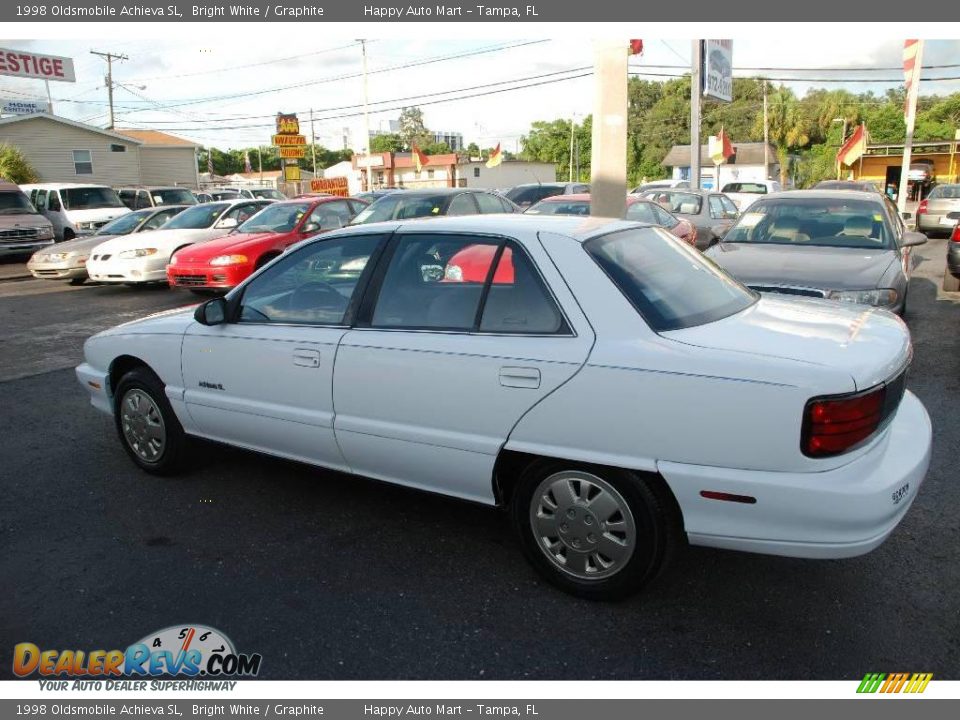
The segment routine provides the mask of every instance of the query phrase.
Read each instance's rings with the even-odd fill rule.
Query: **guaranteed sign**
[[[0,74],[18,77],[35,78],[52,81],[75,82],[75,73],[73,60],[67,57],[43,55],[26,51],[0,48]]]

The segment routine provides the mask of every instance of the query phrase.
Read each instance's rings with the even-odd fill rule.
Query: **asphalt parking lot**
[[[262,678],[274,679],[859,679],[867,671],[925,671],[942,678],[960,679],[960,484],[960,295],[939,292],[944,263],[943,239],[917,249],[907,317],[916,345],[909,386],[924,402],[934,421],[934,452],[930,473],[911,511],[887,543],[868,556],[842,561],[804,561],[690,548],[672,574],[640,596],[614,605],[577,600],[542,583],[523,559],[502,512],[198,442],[189,474],[164,480],[140,473],[121,450],[110,420],[91,409],[73,374],[84,338],[102,328],[154,311],[191,303],[194,296],[164,289],[82,286],[30,280],[0,280],[0,393],[3,442],[0,575],[5,589],[0,600],[0,678],[10,678],[12,645],[26,640],[47,648],[122,648],[157,629],[181,623],[210,624],[230,636],[239,651],[263,654]],[[17,275],[8,263],[0,276]]]

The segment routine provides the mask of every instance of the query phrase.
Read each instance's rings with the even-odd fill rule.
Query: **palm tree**
[[[781,85],[768,98],[768,117],[769,139],[775,145],[780,168],[780,183],[786,187],[789,170],[790,150],[799,148],[808,144],[810,140],[809,128],[796,98],[790,90]],[[763,130],[763,119],[761,114],[756,121],[761,134]]]
[[[19,148],[6,143],[0,143],[0,177],[15,184],[33,183],[39,181],[39,176],[35,169],[29,162]]]

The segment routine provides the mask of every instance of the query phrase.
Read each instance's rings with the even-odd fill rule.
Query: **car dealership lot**
[[[0,530],[5,540],[0,572],[10,589],[0,601],[0,647],[26,641],[49,647],[122,647],[156,629],[183,622],[204,623],[224,631],[242,651],[264,654],[262,678],[399,678],[858,678],[872,668],[917,668],[955,679],[960,661],[960,623],[955,606],[960,584],[960,532],[956,519],[960,424],[960,296],[938,293],[945,252],[943,240],[917,248],[907,320],[913,330],[916,353],[908,384],[930,411],[934,427],[934,460],[918,500],[888,542],[870,555],[845,561],[804,561],[692,549],[671,575],[634,599],[613,605],[576,600],[544,584],[522,561],[505,516],[497,511],[220,447],[201,444],[192,473],[164,481],[136,471],[119,446],[110,420],[90,409],[73,376],[83,339],[97,330],[144,314],[193,302],[189,294],[158,289],[89,286],[74,288],[48,281],[0,281],[0,313],[5,329],[0,358],[0,391],[4,400],[4,503],[0,504]]]

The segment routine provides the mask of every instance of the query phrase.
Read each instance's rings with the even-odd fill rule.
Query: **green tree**
[[[421,147],[422,151],[427,155],[439,155],[452,153],[452,150],[446,142],[435,142],[431,141]]]
[[[794,94],[784,86],[780,86],[772,93],[768,93],[768,117],[769,139],[775,145],[780,166],[780,183],[786,186],[790,168],[790,160],[791,150],[803,148],[809,143],[810,135],[809,118],[805,117]],[[757,123],[762,133],[763,127],[763,119],[762,114],[758,118]]]
[[[402,138],[399,134],[391,133],[377,135],[372,137],[370,141],[370,146],[371,152],[392,152],[390,153],[400,152],[404,147],[404,142]]]
[[[39,181],[39,176],[35,169],[18,147],[5,143],[0,143],[0,176],[10,182],[17,184],[33,183]]]
[[[414,144],[421,148],[432,142],[432,136],[426,128],[424,124],[423,115],[422,111],[416,107],[410,107],[402,109],[399,119],[399,134],[403,143],[403,149],[407,150],[411,150]]]

